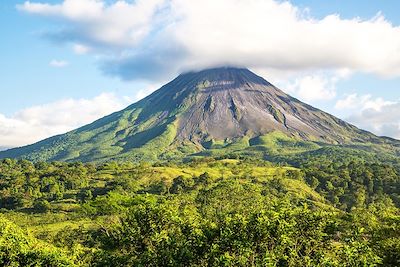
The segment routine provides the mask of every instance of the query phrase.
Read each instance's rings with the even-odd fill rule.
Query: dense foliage
[[[0,162],[0,265],[13,266],[297,266],[400,266],[400,225],[399,196],[400,180],[398,164],[386,164],[346,157],[334,162],[319,156],[310,160],[290,159],[297,169],[287,165],[252,159],[247,160],[203,158],[186,162],[149,164],[117,163],[112,162],[99,165],[76,163],[34,163],[7,159]]]
[[[3,266],[16,266],[14,267],[22,266],[74,266],[73,260],[69,258],[59,249],[39,241],[23,232],[21,229],[9,221],[0,216],[0,264]]]

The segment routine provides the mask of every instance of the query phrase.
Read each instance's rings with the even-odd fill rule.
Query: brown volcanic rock
[[[229,68],[217,68],[198,72],[188,73],[181,76],[191,82],[184,84],[184,88],[190,88],[191,93],[188,99],[187,108],[180,114],[177,138],[181,140],[190,140],[196,142],[202,142],[207,139],[222,140],[239,138],[245,136],[254,137],[274,131],[280,131],[292,136],[308,140],[317,140],[332,143],[344,143],[352,141],[375,139],[373,135],[360,130],[353,126],[335,117],[310,106],[286,94],[262,78],[256,75],[247,69]]]

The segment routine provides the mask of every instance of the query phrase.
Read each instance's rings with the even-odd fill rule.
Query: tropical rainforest
[[[96,163],[32,162],[25,160],[3,159],[0,163],[0,265],[5,266],[400,266],[400,163],[398,158],[383,161],[355,150],[343,150],[322,151],[268,161],[238,155],[199,157],[178,161],[145,163],[117,162]]]

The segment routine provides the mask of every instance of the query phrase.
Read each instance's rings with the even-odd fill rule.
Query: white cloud
[[[96,43],[109,46],[109,45],[126,46],[134,45],[147,36],[151,28],[153,16],[157,9],[164,0],[139,0],[134,3],[130,4],[124,1],[117,1],[111,5],[106,5],[104,1],[94,0],[65,0],[63,3],[54,5],[38,3],[27,1],[21,5],[17,5],[18,9],[31,13],[36,14],[53,17],[62,18],[71,23],[72,27],[70,30],[71,37],[75,35],[77,39],[84,39]]]
[[[345,97],[346,98],[340,99],[335,103],[335,108],[339,110],[343,110],[344,109],[360,111],[371,109],[375,110],[376,111],[381,111],[382,107],[394,104],[397,102],[388,101],[384,100],[385,99],[379,97],[374,99],[371,95],[367,94],[368,95],[359,95],[355,93],[354,94],[350,94]]]
[[[343,99],[338,100],[336,103],[335,108],[340,110],[347,109],[354,113],[348,117],[347,120],[361,128],[371,131],[378,135],[388,136],[400,139],[400,101],[388,101],[381,98],[374,98],[370,95],[349,94]]]
[[[129,104],[124,98],[120,98],[110,93],[103,93],[91,99],[66,99],[38,106],[27,108],[20,111],[11,116],[6,116],[0,113],[0,147],[15,147],[30,144],[48,137],[66,132],[91,122],[99,118],[121,109]]]
[[[357,106],[359,106],[360,102],[363,103],[371,97],[370,95],[366,95],[359,98],[358,94],[349,94],[351,95],[347,95],[345,98],[341,99],[338,100],[335,105],[335,108],[339,110],[346,109],[352,109],[356,107]]]
[[[275,71],[271,70],[264,72],[260,72],[266,77],[271,77],[270,83],[271,82],[288,93],[304,101],[312,103],[323,101],[329,101],[335,98],[337,94],[336,85],[339,81],[347,79],[352,73],[349,69],[339,69],[334,71],[306,71],[294,73],[289,71]]]
[[[81,55],[86,54],[91,51],[91,48],[88,46],[80,44],[74,44],[73,46],[73,50],[76,54],[80,54]]]
[[[328,70],[345,69],[387,76],[400,76],[400,27],[394,26],[380,14],[370,19],[344,19],[337,15],[330,15],[320,19],[311,17],[308,9],[301,9],[286,1],[262,0],[192,0],[147,0],[129,1],[65,0],[60,4],[51,4],[31,2],[27,1],[17,8],[29,13],[63,19],[68,27],[52,35],[60,41],[78,43],[85,46],[96,46],[96,51],[104,49],[104,55],[111,55],[110,68],[104,68],[114,75],[120,75],[127,79],[134,79],[144,75],[141,71],[128,72],[115,65],[137,68],[142,65],[151,67],[146,68],[146,72],[165,73],[171,74],[189,68],[199,68],[218,65],[239,65],[254,68],[267,68],[279,70]],[[322,83],[313,79],[312,84]]]
[[[49,65],[52,67],[58,68],[62,68],[67,66],[70,64],[66,61],[62,60],[54,60],[56,59],[52,60],[49,63]]]
[[[301,99],[305,101],[311,101],[309,102],[324,100],[329,100],[333,99],[336,95],[336,87],[335,89],[336,77],[329,78],[325,76],[319,75],[307,75],[307,76],[296,78],[293,83],[289,83],[283,88],[288,92],[293,94],[297,96]]]

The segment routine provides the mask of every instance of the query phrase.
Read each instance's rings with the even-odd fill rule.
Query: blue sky
[[[75,0],[58,0],[24,1],[12,0],[0,2],[0,17],[2,40],[0,44],[0,90],[2,94],[0,112],[0,148],[22,145],[80,126],[141,98],[182,71],[224,64],[247,66],[292,95],[375,133],[400,138],[400,122],[396,112],[400,110],[400,17],[398,13],[400,2],[395,0],[377,1],[335,1],[295,0],[289,1],[257,0],[251,2],[227,0],[214,1],[151,0],[125,1]],[[57,112],[70,115],[64,120],[54,120],[48,117],[57,116]],[[271,35],[278,40],[269,48]],[[285,25],[300,29],[292,32]],[[321,30],[332,31],[332,38]],[[302,30],[305,34],[299,37],[294,35]],[[245,22],[235,25],[242,17]],[[84,111],[91,114],[82,117]],[[55,106],[62,107],[53,112]],[[392,114],[384,116],[389,110]],[[207,21],[202,14],[207,14]],[[217,14],[224,14],[223,19]]]
[[[135,95],[135,90],[141,89],[142,83],[130,82],[123,82],[117,78],[106,77],[98,70],[96,60],[90,55],[77,55],[65,44],[54,43],[41,37],[42,33],[57,27],[54,23],[40,17],[32,16],[17,10],[15,5],[24,3],[24,1],[11,0],[0,2],[0,18],[2,38],[0,53],[2,61],[0,65],[0,85],[0,91],[2,95],[0,113],[11,115],[21,109],[35,105],[44,104],[64,98],[92,98],[105,91],[123,95]],[[68,62],[68,66],[61,68],[54,68],[48,64],[53,60],[64,60]],[[46,1],[50,3],[57,3],[61,1]]]

